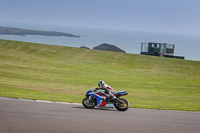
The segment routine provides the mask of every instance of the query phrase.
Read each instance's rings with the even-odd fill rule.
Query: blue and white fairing
[[[118,93],[114,93],[118,95],[119,95],[127,91],[119,91]]]
[[[126,95],[128,95],[128,92],[126,91],[119,91],[119,92],[114,94],[115,96],[119,98],[120,97]]]
[[[98,91],[92,91],[96,88],[94,87],[92,88],[87,92],[86,93],[87,98],[88,97],[92,95],[92,96],[96,98],[96,106],[103,107],[107,106],[108,105],[107,101],[103,100],[107,97],[105,96],[103,96],[101,91],[96,92]],[[114,94],[114,96],[118,97],[129,94],[125,91],[119,91],[119,92]]]
[[[96,106],[98,106],[102,103],[102,99],[106,97],[103,97],[95,93],[99,93],[97,92],[91,91],[96,88],[91,88],[86,94],[86,96],[90,96],[91,95],[96,98],[97,101]]]
[[[90,96],[93,91],[91,91],[95,88],[90,89],[90,90],[86,92],[86,96]]]

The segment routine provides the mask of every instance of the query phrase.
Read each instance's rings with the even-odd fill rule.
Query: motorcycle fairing
[[[119,95],[122,93],[127,92],[125,91],[118,91],[120,92],[114,94]]]
[[[96,106],[103,107],[107,105],[107,102],[106,101],[102,101],[104,100],[102,99],[106,97],[100,94],[102,93],[97,93],[91,92],[87,94],[90,95],[91,95],[95,97],[97,101]]]
[[[93,92],[91,88],[86,94],[86,96],[90,96],[92,94],[89,94]]]

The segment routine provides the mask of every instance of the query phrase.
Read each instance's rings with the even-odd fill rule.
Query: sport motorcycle
[[[117,98],[113,100],[113,99],[108,98],[104,95],[103,90],[99,91],[98,92],[94,86],[93,88],[92,88],[88,91],[86,92],[86,96],[82,101],[83,106],[86,108],[92,109],[93,108],[96,106],[99,107],[106,107],[111,104],[113,104],[116,109],[120,111],[125,111],[129,108],[129,104],[128,100],[127,100],[123,98],[119,98],[122,96],[128,95],[128,92],[126,91],[119,91],[118,93],[112,94]]]

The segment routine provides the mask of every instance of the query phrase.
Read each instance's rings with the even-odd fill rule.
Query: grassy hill
[[[126,90],[130,93],[125,97],[129,100],[131,107],[139,108],[175,110],[200,111],[200,62],[176,59],[156,57],[150,56],[129,54],[113,52],[102,51],[85,49],[50,45],[38,44],[16,41],[0,40],[0,97],[6,97],[19,98],[36,99],[67,102],[74,102],[81,103],[87,90],[93,87],[97,87],[97,83],[99,80],[103,80],[117,91]]]

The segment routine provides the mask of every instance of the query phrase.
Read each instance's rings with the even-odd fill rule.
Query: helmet
[[[98,86],[101,87],[103,87],[105,84],[105,82],[101,80],[98,82]]]

